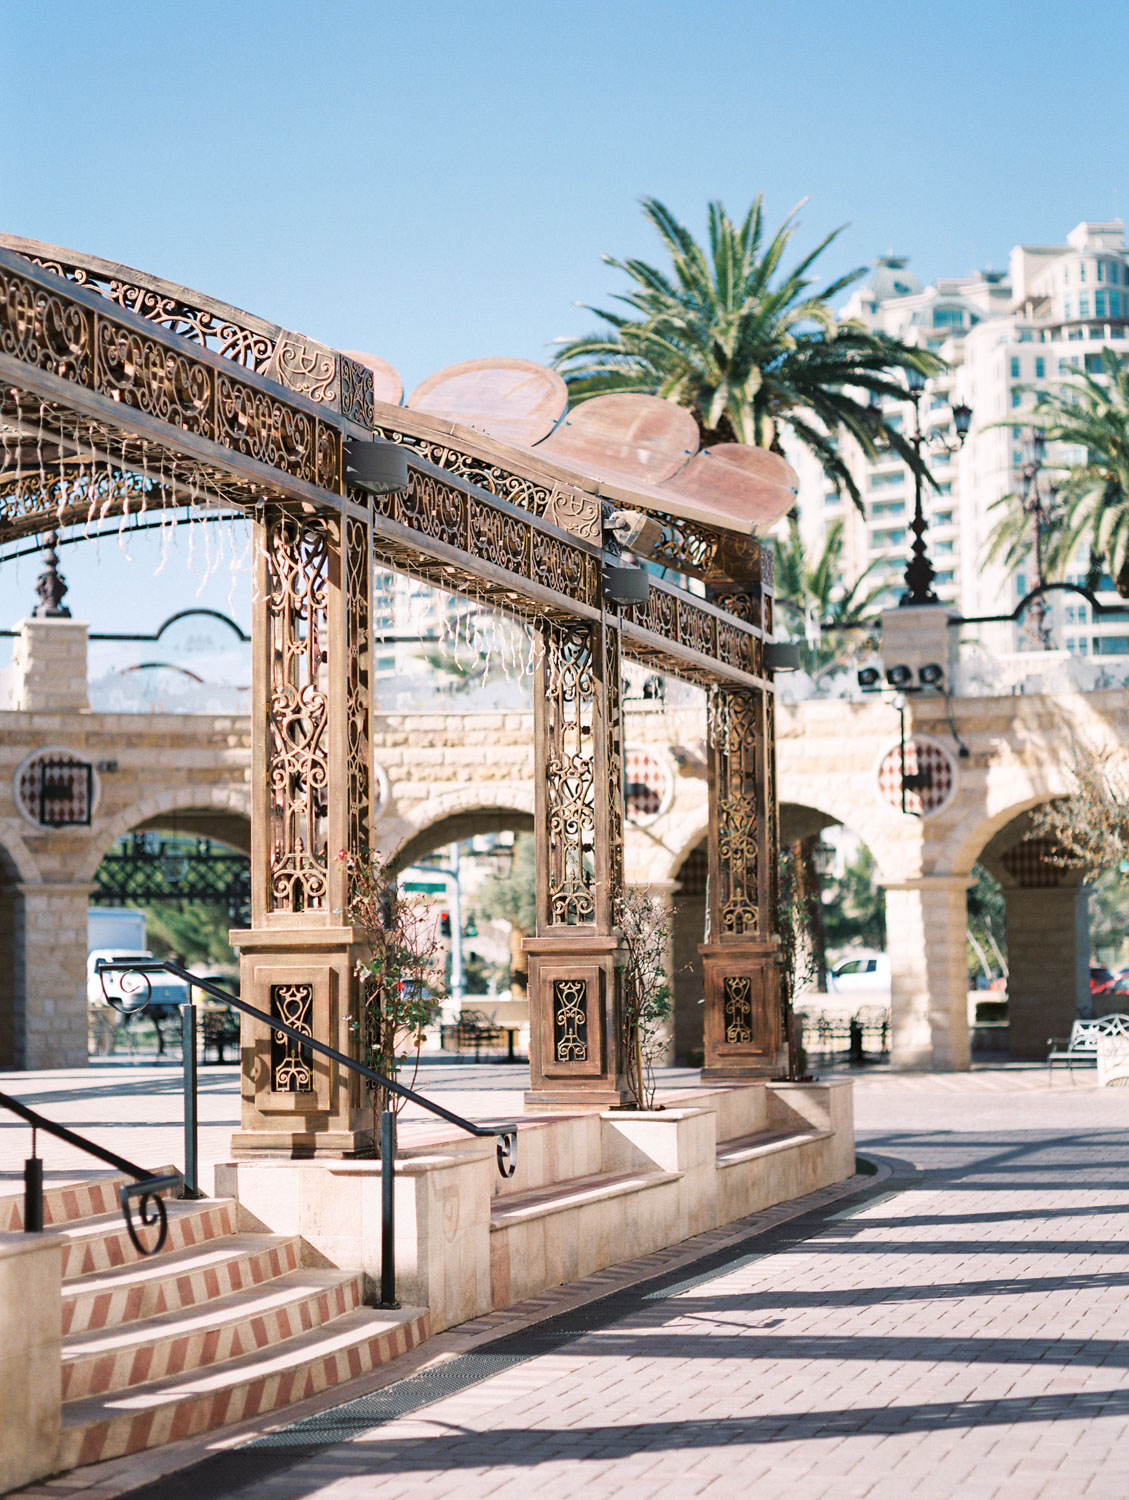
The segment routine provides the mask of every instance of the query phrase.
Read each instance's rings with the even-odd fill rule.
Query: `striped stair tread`
[[[134,1180],[123,1174],[107,1174],[45,1188],[43,1195],[44,1227],[52,1228],[101,1215],[121,1213],[118,1190]],[[24,1227],[24,1200],[22,1190],[17,1194],[4,1196],[0,1201],[0,1232],[22,1232]],[[169,1174],[177,1169],[170,1166],[155,1169],[154,1176]]]
[[[717,1167],[727,1167],[785,1150],[830,1138],[834,1133],[829,1130],[810,1129],[805,1131],[763,1131],[719,1143],[716,1154]]]
[[[119,1208],[115,1213],[97,1216],[61,1226],[58,1231],[63,1247],[63,1280],[84,1276],[143,1260],[130,1239],[123,1215]],[[167,1200],[168,1236],[163,1254],[207,1242],[232,1233],[235,1227],[235,1203],[230,1199],[209,1200]],[[156,1229],[141,1225],[134,1204],[134,1220],[143,1243],[155,1241]]]
[[[63,1355],[63,1401],[110,1393],[208,1367],[276,1346],[302,1332],[308,1332],[361,1307],[363,1277],[331,1269],[296,1271],[261,1286],[113,1329],[93,1330],[67,1339]]]
[[[235,1292],[257,1287],[299,1269],[302,1249],[298,1237],[242,1233],[123,1266],[66,1283],[62,1290],[64,1336],[109,1328],[200,1305]]]
[[[325,1327],[297,1335],[271,1353],[256,1352],[209,1369],[115,1395],[70,1402],[64,1407],[61,1468],[68,1469],[156,1446],[273,1411],[367,1373],[417,1346],[429,1333],[429,1315],[426,1309],[407,1308],[396,1311],[361,1309],[334,1320]]]

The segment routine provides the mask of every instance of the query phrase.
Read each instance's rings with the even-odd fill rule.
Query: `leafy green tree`
[[[1030,818],[1034,834],[1052,840],[1060,852],[1051,862],[1080,872],[1084,880],[1093,881],[1108,871],[1129,888],[1129,758],[1123,752],[1076,739],[1072,745],[1072,794],[1034,809]]]
[[[159,956],[175,951],[186,965],[201,963],[231,963],[233,955],[227,935],[232,924],[227,908],[217,903],[195,901],[182,903],[156,902],[146,905],[146,938],[149,949]]]
[[[1081,543],[1087,544],[1098,573],[1104,560],[1120,595],[1129,598],[1129,360],[1106,348],[1101,350],[1101,374],[1081,373],[1037,394],[1034,410],[1024,415],[1024,421],[1044,434],[1047,440],[1085,449],[1085,461],[1061,468],[1056,477],[1058,509],[1043,528],[1042,541],[1046,570],[1052,576],[1062,576]],[[1008,494],[995,504],[999,515],[988,541],[986,557],[1014,567],[1027,553],[1033,540],[1032,523],[1018,494]]]
[[[512,869],[506,876],[492,875],[481,886],[475,908],[485,919],[508,922],[524,936],[532,935],[536,929],[536,867],[534,838],[528,834],[517,834],[514,840]]]
[[[416,897],[401,891],[390,868],[369,852],[347,857],[343,851],[339,858],[346,862],[350,891],[346,915],[348,922],[362,932],[365,955],[355,966],[362,985],[359,1013],[348,1018],[359,1043],[360,1059],[385,1077],[395,1079],[413,1052],[417,1068],[425,1030],[438,1011],[445,992],[440,947],[428,905]],[[373,1089],[373,1128],[377,1129],[379,1113],[388,1108],[398,1113],[407,1101],[381,1086]]]
[[[978,862],[973,869],[973,884],[968,891],[966,905],[970,974],[980,973],[991,980],[1008,974],[1006,938],[1006,905],[1003,891],[998,881]]]
[[[877,867],[873,856],[865,846],[860,846],[856,859],[846,867],[841,878],[825,880],[823,895],[823,917],[827,943],[829,949],[842,949],[858,946],[883,950],[886,945],[885,903],[883,893],[877,883]]]
[[[650,196],[642,201],[644,215],[658,232],[672,264],[668,273],[639,259],[604,259],[631,278],[634,287],[616,298],[629,309],[627,314],[588,307],[606,326],[582,338],[564,340],[556,359],[574,403],[601,394],[627,392],[658,394],[692,410],[705,445],[735,441],[780,451],[782,427],[817,455],[830,478],[862,509],[862,498],[836,443],[842,432],[851,434],[868,457],[892,448],[913,468],[925,472],[916,452],[884,418],[876,398],[905,396],[897,371],[912,367],[930,375],[944,366],[936,356],[852,321],[838,321],[830,302],[866,273],[858,268],[816,290],[811,268],[841,231],[832,232],[787,272],[780,267],[796,228],[794,210],[771,238],[766,238],[762,199],[758,194],[741,224],[731,219],[720,201],[709,204],[708,249],[703,248],[663,204]]]
[[[654,1110],[657,1083],[655,1068],[673,1009],[673,991],[667,966],[672,930],[670,909],[664,898],[648,889],[635,887],[619,889],[614,898],[615,919],[626,951],[621,1020],[627,1085],[636,1108]]]
[[[801,634],[803,617],[812,617],[822,624],[841,625],[857,622],[875,608],[889,586],[891,566],[888,560],[875,560],[868,564],[849,587],[843,583],[843,560],[844,520],[836,519],[825,531],[820,551],[813,556],[805,549],[796,515],[790,514],[786,534],[774,538],[777,603],[795,606],[782,612],[779,620],[792,635]],[[871,641],[862,632],[836,632],[816,645],[805,645],[802,652],[805,669],[815,673],[846,662]]]

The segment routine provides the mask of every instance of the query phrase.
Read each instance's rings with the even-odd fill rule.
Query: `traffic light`
[[[469,917],[463,929],[464,935],[470,937],[476,937],[478,931],[474,914],[472,913]]]
[[[452,936],[452,932],[450,914],[446,909],[440,912],[439,930],[440,936],[448,938]]]

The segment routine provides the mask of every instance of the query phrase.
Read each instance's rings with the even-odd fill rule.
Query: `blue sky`
[[[619,282],[600,255],[652,255],[655,244],[637,209],[640,195],[655,194],[699,232],[711,197],[740,212],[760,189],[773,224],[805,196],[798,250],[842,223],[849,226],[824,259],[828,278],[889,250],[908,255],[922,279],[1005,262],[1016,240],[1058,242],[1077,221],[1129,209],[1127,114],[1114,78],[1129,44],[1129,7],[1099,2],[1079,11],[1043,0],[915,6],[903,0],[695,0],[580,0],[553,6],[522,1],[195,0],[192,4],[0,0],[0,224],[4,229],[143,267],[341,347],[364,348],[392,360],[410,386],[445,363],[500,352],[547,359],[550,339],[587,330],[593,320],[573,304],[605,301]],[[116,547],[64,549],[75,612],[103,629],[149,626],[192,599],[197,583],[178,556],[156,580],[148,550],[138,541],[129,565]],[[27,561],[0,573],[0,615],[22,614],[37,567]],[[225,577],[199,597],[226,609],[231,585]]]

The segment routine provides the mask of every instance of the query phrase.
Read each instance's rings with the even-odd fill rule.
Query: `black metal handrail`
[[[42,1161],[35,1149],[36,1132],[41,1130],[132,1177],[136,1180],[119,1188],[118,1195],[130,1239],[141,1256],[156,1255],[163,1247],[167,1237],[167,1214],[161,1192],[182,1190],[184,1181],[180,1173],[155,1174],[100,1146],[47,1118],[11,1096],[0,1092],[0,1105],[30,1124],[33,1130],[32,1156],[25,1161],[24,1232],[39,1232],[43,1230],[43,1180]],[[132,1218],[131,1201],[139,1198],[138,1211],[142,1224],[148,1227],[159,1225],[157,1242],[147,1249],[138,1236]]]
[[[165,972],[170,974],[268,1027],[272,1031],[289,1037],[305,1048],[328,1058],[371,1083],[412,1102],[474,1137],[495,1137],[497,1168],[504,1178],[512,1177],[516,1168],[517,1126],[479,1126],[423,1095],[308,1034],[280,1018],[272,1016],[208,980],[202,979],[172,960],[140,959],[97,960],[95,966],[107,1002],[125,1016],[143,1012],[152,994],[150,974]],[[395,1112],[384,1110],[381,1121],[382,1217],[381,1306],[395,1306],[394,1221],[394,1163],[396,1152]],[[185,1112],[185,1192],[190,1196],[198,1196],[197,1102],[196,1097],[196,1007],[190,1001],[181,1006]],[[107,973],[138,974],[146,981],[145,994],[140,1000],[113,997],[105,986]]]

